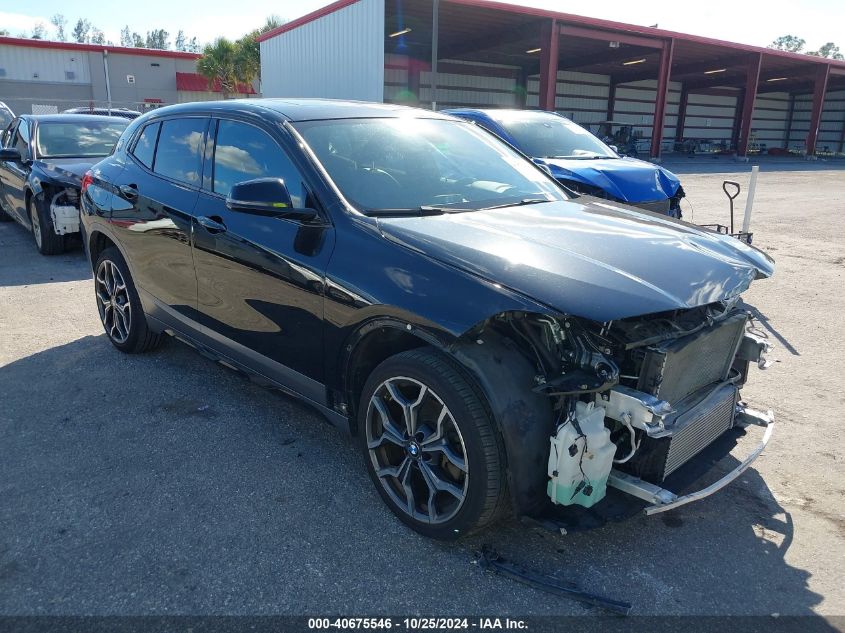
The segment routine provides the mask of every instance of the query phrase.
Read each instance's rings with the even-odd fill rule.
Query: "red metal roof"
[[[177,90],[201,92],[205,91],[222,92],[220,81],[216,80],[210,89],[208,79],[198,73],[176,72],[176,84]],[[240,94],[257,94],[251,85],[238,83],[236,92]]]
[[[113,54],[121,54],[173,58],[198,59],[202,55],[195,53],[166,50],[91,44],[85,44],[24,38],[0,37],[0,45],[8,45],[35,48],[101,52],[106,51]]]
[[[767,55],[810,64],[830,64],[831,68],[845,71],[845,62],[812,56],[801,53],[794,53],[666,30],[565,13],[489,0],[443,0],[441,5],[459,5],[509,13],[515,15],[555,19],[562,23],[602,29],[608,31],[643,35],[656,39],[673,39],[693,44],[745,52],[759,52]],[[263,41],[285,32],[292,30],[358,2],[360,0],[337,0],[337,1],[261,35],[258,40]]]
[[[336,0],[336,1],[301,17],[286,23],[267,32],[260,35],[256,40],[260,42],[280,34],[294,29],[337,11],[358,2],[360,0]]]

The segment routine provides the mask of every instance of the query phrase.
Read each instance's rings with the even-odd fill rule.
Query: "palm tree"
[[[241,63],[239,59],[241,55],[239,46],[225,38],[217,38],[212,44],[204,46],[203,55],[197,62],[197,71],[208,80],[210,90],[218,81],[224,100],[237,91],[238,82],[243,80],[239,75]]]

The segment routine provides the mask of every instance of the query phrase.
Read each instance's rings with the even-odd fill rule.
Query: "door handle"
[[[119,186],[119,190],[122,196],[128,200],[133,201],[137,199],[139,195],[139,192],[136,186],[132,184],[125,184]]]
[[[213,216],[209,217],[205,216],[199,216],[197,219],[198,223],[210,233],[213,234],[226,232],[227,228],[223,222],[222,218],[218,216]]]

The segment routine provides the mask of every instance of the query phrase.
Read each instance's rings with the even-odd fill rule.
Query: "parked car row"
[[[620,195],[580,196],[554,178],[553,162],[581,160],[559,129],[549,133],[556,149],[534,149],[517,131],[509,138],[452,115],[382,104],[267,99],[187,104],[162,108],[134,120],[121,133],[113,152],[95,164],[80,182],[80,234],[92,267],[96,306],[108,339],[122,353],[152,350],[168,333],[222,362],[301,399],[356,438],[375,487],[388,507],[405,523],[430,538],[451,539],[488,526],[509,513],[563,530],[591,527],[639,512],[664,512],[717,491],[746,469],[771,436],[772,416],[746,408],[739,395],[752,363],[763,366],[767,343],[754,333],[739,297],[752,282],[772,275],[774,261],[757,249],[732,238],[619,202]],[[751,424],[767,427],[761,446],[735,470],[700,492],[679,496],[666,488],[728,433]],[[44,153],[40,139],[49,121],[26,119],[33,166]],[[642,166],[615,158],[591,137],[590,152],[644,171]],[[666,179],[666,200],[678,195],[667,175],[652,170],[652,180]],[[8,152],[4,164],[21,160]],[[15,150],[4,137],[4,152]]]
[[[128,124],[128,119],[101,116],[61,114],[57,115],[25,115],[15,118],[7,127],[0,138],[0,219],[14,219],[31,231],[37,248],[43,255],[55,255],[65,251],[66,236],[79,233],[79,202],[83,176],[92,165],[111,153],[118,139]]]

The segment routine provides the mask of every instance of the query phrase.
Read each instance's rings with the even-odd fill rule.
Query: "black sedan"
[[[87,115],[59,114],[55,115],[25,115],[15,118],[3,132],[0,150],[0,219],[14,219],[32,231],[38,251],[46,256],[64,252],[66,236],[79,232],[79,196],[83,175],[95,163],[112,152],[118,138],[129,123],[128,119]]]
[[[762,449],[703,491],[680,497],[661,486],[728,430],[753,423],[768,427],[761,447],[771,434],[771,416],[747,409],[738,396],[751,363],[761,363],[765,345],[748,326],[751,318],[738,301],[741,291],[773,272],[773,260],[750,245],[685,223],[602,200],[572,199],[545,171],[472,123],[432,112],[384,105],[315,100],[247,100],[170,106],[135,120],[121,136],[114,154],[96,165],[85,182],[82,201],[83,238],[92,266],[97,310],[112,344],[123,353],[146,352],[170,333],[213,358],[312,404],[334,423],[356,436],[376,489],[392,511],[415,530],[436,538],[453,538],[484,527],[511,512],[564,530],[622,517],[619,508],[662,512],[708,495],[736,478]]]

